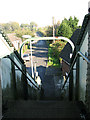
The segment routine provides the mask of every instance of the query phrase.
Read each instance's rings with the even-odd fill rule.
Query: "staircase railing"
[[[22,72],[22,74],[24,74],[25,76],[34,85],[35,88],[37,88],[38,90],[40,90],[40,88],[36,82],[36,81],[34,81],[34,79],[30,75],[31,79],[22,70],[9,55],[6,58],[9,58],[11,60],[11,62],[13,62],[13,64]],[[31,81],[33,80],[34,82]],[[31,80],[32,79],[32,80]],[[35,82],[35,83],[34,83]],[[35,83],[36,83],[36,84]],[[37,85],[36,84],[37,84]]]
[[[7,58],[9,58],[13,63],[22,73],[22,75],[23,73],[30,82],[31,83],[33,84],[35,88],[40,89],[39,85],[38,85],[34,79],[30,76],[31,78],[28,77],[20,68],[15,62],[8,54],[6,57]],[[2,36],[6,42],[7,42],[9,46],[14,48],[14,50],[16,50],[12,43],[4,32],[0,29],[0,34],[2,34]],[[34,82],[32,82],[33,79]],[[29,74],[28,71],[27,73]],[[18,57],[19,57],[19,56],[18,55]],[[35,83],[36,83],[36,84],[35,85]]]
[[[69,71],[67,77],[66,75],[66,79],[61,89],[61,93],[64,88],[67,82],[70,75],[72,69],[78,56],[78,55],[82,57],[88,64],[90,64],[90,60],[81,52],[79,50],[74,58],[73,62],[72,63]]]

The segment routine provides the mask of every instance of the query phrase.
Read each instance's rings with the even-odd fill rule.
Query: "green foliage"
[[[22,24],[19,26],[23,29],[29,29],[31,31],[36,31],[38,25],[34,22],[29,23],[31,24]]]
[[[21,29],[18,31],[19,30],[15,31],[17,37],[23,38],[21,37],[24,35],[32,35],[30,36],[34,37],[34,32],[33,32],[28,29]]]
[[[13,31],[21,29],[20,28],[19,24],[16,22],[11,22],[11,30]]]
[[[55,43],[49,44],[48,53],[48,57],[49,61],[48,62],[48,66],[53,66],[60,67],[60,64],[59,55],[61,51],[64,47],[66,43],[67,42],[63,42],[60,40],[61,41],[57,41],[59,40],[55,41]]]
[[[74,15],[74,20],[70,15],[70,17],[68,21],[69,26],[71,27],[73,33],[78,27],[78,23],[79,21]]]
[[[0,24],[0,26],[2,29],[6,34],[9,33],[16,33],[16,36],[22,38],[22,35],[31,35],[32,37],[36,36],[34,34],[36,28],[34,28],[38,25],[36,23],[32,22],[29,24],[31,25],[27,24],[22,24],[19,26],[20,25],[16,22],[8,22],[10,23],[6,23]],[[33,26],[33,30],[31,32],[32,27],[30,26]],[[31,28],[30,29],[30,27],[31,27]]]
[[[78,24],[79,20],[75,17],[73,19],[70,15],[70,17],[68,20],[65,18],[60,25],[60,21],[56,24],[54,25],[55,31],[55,36],[61,36],[69,38],[71,38],[72,35],[74,31],[78,28],[80,28],[80,26],[78,26]],[[59,55],[61,51],[64,47],[66,43],[67,42],[55,41],[55,43],[50,44],[48,50],[48,57],[49,59],[48,66],[60,66],[59,57]],[[53,27],[52,26],[48,26],[46,30],[46,36],[53,36]]]
[[[30,30],[32,31],[36,31],[37,27],[37,24],[35,22],[31,22],[30,25]]]
[[[46,30],[46,36],[49,37],[53,36],[53,27],[52,26],[48,26]]]
[[[15,30],[19,30],[20,28],[19,24],[16,22],[8,22],[10,23],[6,23],[0,24],[0,25],[4,32],[9,33],[11,33],[15,31]]]
[[[28,24],[22,24],[19,26],[23,29],[31,28],[30,27],[30,25]]]
[[[78,21],[77,17],[73,16],[75,17],[73,19],[70,15],[69,19],[64,18],[64,19],[60,24],[60,21],[58,21],[55,25],[54,23],[55,32],[55,36],[61,36],[65,37],[70,38],[75,30],[81,27],[79,26],[78,25],[79,19]],[[38,29],[43,32],[45,36],[49,37],[53,36],[53,26],[47,26],[42,29],[42,28]]]
[[[48,27],[39,27],[37,31],[38,32],[42,34],[41,36],[47,36],[46,32],[47,28]]]
[[[57,36],[61,36],[69,38],[72,36],[72,29],[71,28],[67,23],[63,22],[62,22],[58,30],[58,32]]]
[[[75,17],[73,19],[70,15],[70,18],[67,20],[65,17],[64,19],[56,31],[56,36],[61,36],[65,37],[70,38],[75,30],[78,28],[80,28],[78,25],[79,20]]]

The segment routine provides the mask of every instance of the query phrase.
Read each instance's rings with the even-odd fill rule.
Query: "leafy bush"
[[[17,37],[23,38],[21,37],[24,35],[32,35],[30,36],[34,37],[34,32],[33,32],[28,29],[22,29],[24,30],[21,29],[18,31],[19,30],[15,31]]]
[[[48,57],[49,61],[48,62],[48,66],[53,66],[60,67],[60,60],[58,59],[60,59],[59,56],[59,55],[61,51],[64,47],[66,43],[67,42],[62,42],[61,40],[57,41],[59,40],[55,41],[55,43],[49,44],[48,53]]]

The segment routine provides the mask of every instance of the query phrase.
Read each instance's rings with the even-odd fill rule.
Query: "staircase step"
[[[41,101],[31,101],[33,100],[24,101],[20,100],[22,101],[17,101],[14,106],[10,109],[8,109],[6,113],[4,115],[5,118],[80,118],[80,110],[77,108],[76,103],[67,101],[45,101],[47,100]]]

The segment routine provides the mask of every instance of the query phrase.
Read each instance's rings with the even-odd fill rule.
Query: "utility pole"
[[[54,23],[54,19],[56,18],[52,17],[53,29],[53,37],[55,37],[55,32]],[[55,42],[55,40],[52,41]]]

